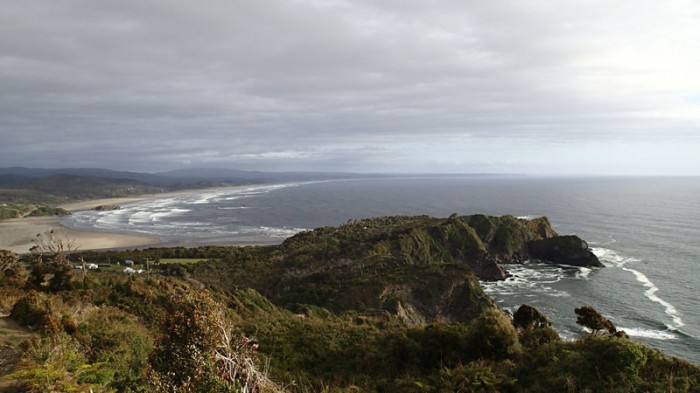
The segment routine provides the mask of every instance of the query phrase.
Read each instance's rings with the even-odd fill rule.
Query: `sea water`
[[[139,233],[158,236],[167,244],[201,245],[206,244],[275,244],[298,232],[321,226],[342,224],[348,220],[375,216],[425,214],[444,218],[453,213],[501,215],[508,214],[524,218],[546,215],[559,234],[577,234],[586,240],[606,267],[598,269],[580,268],[533,263],[505,266],[513,276],[504,281],[483,284],[486,291],[504,308],[514,310],[522,303],[531,304],[550,317],[556,329],[566,338],[575,338],[583,331],[575,322],[574,308],[590,304],[636,340],[700,364],[700,303],[696,294],[700,284],[700,178],[543,178],[521,177],[440,177],[347,180],[240,187],[128,204],[120,210],[101,212],[92,211],[77,213],[64,220],[64,225],[115,232]]]

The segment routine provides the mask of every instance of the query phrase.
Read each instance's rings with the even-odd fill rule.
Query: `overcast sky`
[[[100,167],[124,170],[151,171],[190,167],[209,167],[266,170],[322,170],[326,171],[578,174],[700,175],[700,2],[693,0],[520,1],[338,0],[104,1],[0,0],[0,166],[61,167]]]

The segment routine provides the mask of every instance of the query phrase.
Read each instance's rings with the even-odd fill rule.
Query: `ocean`
[[[488,176],[435,177],[365,179],[247,186],[127,204],[120,210],[104,212],[89,211],[74,214],[63,221],[66,226],[112,232],[148,234],[158,236],[167,244],[202,245],[209,244],[276,244],[298,232],[321,226],[340,225],[351,219],[389,215],[429,215],[445,218],[453,213],[464,215],[477,213],[523,217],[548,216],[557,233],[581,235],[606,267],[597,270],[530,263],[505,267],[514,275],[505,281],[483,284],[486,291],[504,308],[514,310],[522,303],[533,305],[550,317],[554,326],[564,338],[575,338],[583,331],[575,322],[574,308],[590,304],[635,340],[700,365],[700,304],[696,292],[700,286],[700,178],[555,178]]]

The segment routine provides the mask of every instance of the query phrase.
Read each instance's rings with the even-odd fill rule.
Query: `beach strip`
[[[33,240],[36,236],[53,230],[56,235],[73,242],[79,250],[93,250],[123,248],[141,248],[149,246],[157,246],[162,243],[161,239],[153,236],[125,234],[69,228],[60,224],[62,217],[55,216],[20,218],[0,221],[0,249],[5,249],[21,254],[30,252],[30,248],[34,246]],[[223,190],[229,190],[237,187],[224,187],[186,190],[166,193],[142,195],[130,197],[112,198],[89,200],[66,204],[59,206],[71,212],[90,210],[102,205],[121,205],[135,202]]]
[[[39,234],[43,234],[53,230],[55,236],[72,242],[78,250],[92,250],[118,248],[134,248],[159,244],[161,240],[155,237],[111,233],[69,228],[60,224],[61,217],[55,216],[48,217],[37,217],[23,218],[0,221],[0,249],[6,249],[21,254],[30,252],[30,248],[34,246],[33,240]]]

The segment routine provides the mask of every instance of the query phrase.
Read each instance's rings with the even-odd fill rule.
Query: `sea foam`
[[[520,265],[508,265],[507,270],[512,275],[504,280],[484,282],[481,283],[484,290],[487,294],[506,295],[522,295],[526,297],[534,293],[555,297],[567,297],[571,295],[567,292],[553,287],[552,284],[557,283],[567,276],[566,272],[562,267],[554,265],[538,263],[528,263]]]

